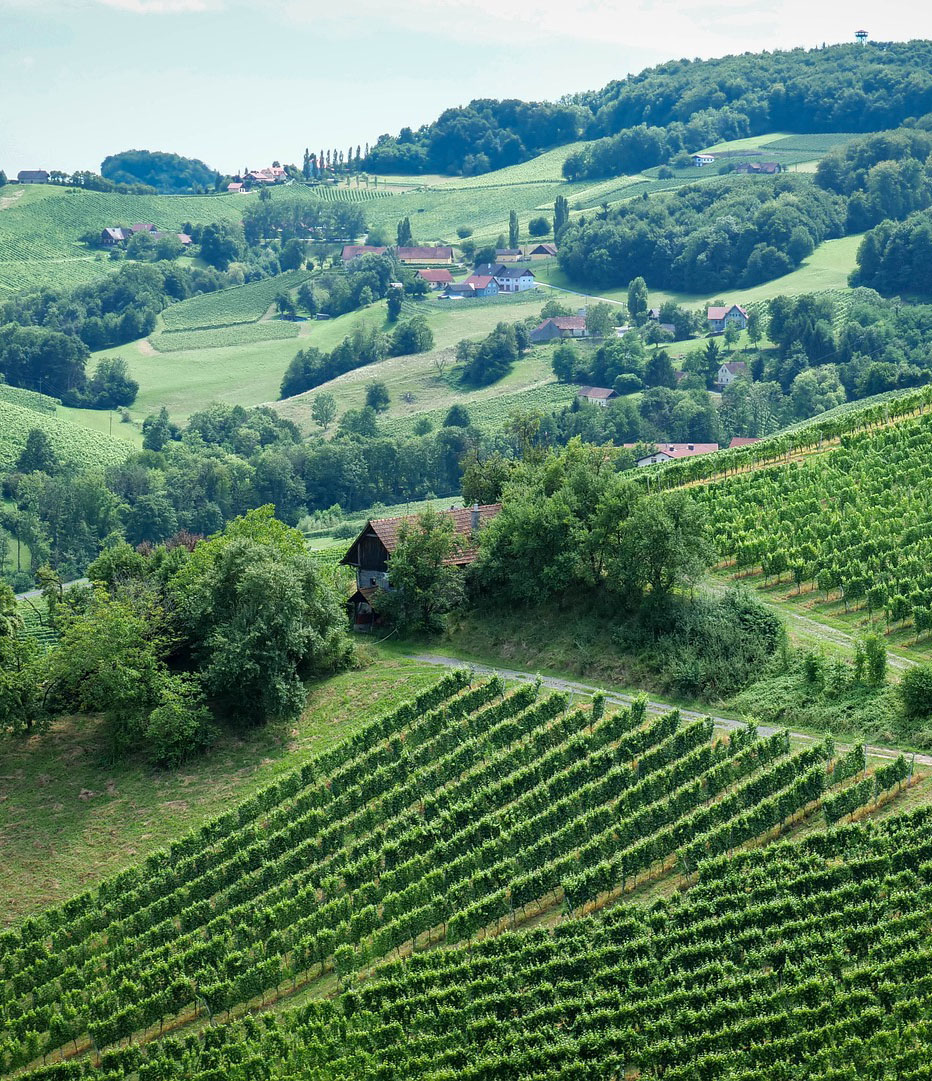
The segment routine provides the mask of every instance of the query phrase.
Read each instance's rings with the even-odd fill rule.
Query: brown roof
[[[370,530],[377,536],[389,555],[396,549],[402,524],[406,522],[417,522],[417,514],[398,517],[370,520],[353,543],[341,562],[348,563],[349,557],[359,540]],[[439,513],[453,519],[454,533],[463,538],[471,536],[474,507],[453,508]],[[502,508],[501,503],[478,506],[480,529],[498,514]],[[444,562],[451,565],[464,565],[474,560],[477,550],[474,546],[461,550],[459,554]]]
[[[156,232],[158,227],[150,223],[135,223],[129,227],[131,233],[146,232]]]
[[[737,309],[742,315],[747,316],[747,311],[742,306],[735,304],[728,306],[717,306],[709,307],[707,311],[707,318],[711,320],[714,319],[724,319],[726,314],[733,309]]]
[[[540,253],[544,254],[555,255],[557,254],[557,249],[555,245],[550,243],[542,243],[533,248],[530,253],[532,255]]]
[[[453,258],[453,249],[449,246],[443,246],[409,247],[399,246],[396,253],[399,261],[451,262]]]
[[[445,268],[432,268],[430,269],[421,269],[417,271],[418,276],[430,282],[447,284],[453,281],[451,272]]]
[[[757,442],[758,438],[748,437],[733,437],[729,444],[729,449],[733,449],[743,447]]]
[[[585,317],[581,316],[559,316],[555,317],[551,317],[550,321],[562,330],[585,329],[586,325]]]
[[[747,364],[743,361],[737,361],[735,362],[727,362],[720,366],[723,367],[732,374],[741,374],[747,371]]]
[[[616,392],[610,388],[584,386],[579,388],[577,393],[579,397],[585,397],[589,399],[593,399],[606,400],[611,398],[617,396]]]
[[[472,275],[465,280],[464,284],[472,284],[476,290],[485,289],[489,284],[495,280],[492,276]]]
[[[346,262],[363,255],[367,254],[382,255],[388,250],[386,246],[355,245],[345,245],[342,250],[342,260]]]
[[[22,181],[37,180],[47,181],[50,174],[44,170],[20,170],[18,173],[18,180]]]

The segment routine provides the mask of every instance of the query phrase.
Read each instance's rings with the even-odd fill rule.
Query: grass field
[[[436,669],[398,658],[329,679],[313,686],[300,721],[221,737],[208,759],[173,772],[158,771],[136,760],[111,766],[103,764],[99,722],[89,718],[59,720],[48,735],[23,741],[0,741],[0,753],[4,766],[0,780],[0,846],[4,867],[4,896],[0,924],[11,925],[38,908],[62,901],[110,874],[142,859],[150,852],[248,796],[286,772],[348,736],[370,719],[367,712],[377,701],[387,708],[437,678]]]
[[[497,304],[484,304],[467,301],[454,305],[421,305],[435,335],[435,349],[430,353],[388,358],[376,364],[354,370],[298,396],[276,403],[275,407],[282,415],[298,424],[307,434],[317,430],[310,418],[311,402],[315,394],[325,391],[333,393],[337,399],[338,415],[348,409],[364,405],[366,384],[376,380],[384,381],[389,389],[391,404],[385,419],[412,418],[427,411],[433,415],[445,413],[454,402],[470,403],[488,400],[553,381],[548,350],[535,349],[515,364],[511,373],[492,386],[476,391],[459,386],[454,368],[453,348],[462,338],[476,338],[488,333],[500,321],[515,321],[539,314],[544,298],[535,290],[533,296],[508,298]],[[326,326],[332,329],[342,320],[335,320]],[[442,362],[443,372],[438,371],[438,359]]]
[[[743,304],[768,300],[777,295],[795,295],[833,290],[847,290],[848,276],[855,267],[856,253],[864,234],[857,234],[823,242],[797,269],[786,275],[749,288],[736,288],[725,291],[725,298],[732,298]],[[606,299],[626,303],[627,288],[619,288],[587,292],[569,279],[554,263],[534,270],[539,282],[577,293],[583,300]],[[669,299],[688,307],[696,307],[716,298],[701,295],[650,289],[650,303],[653,307]]]

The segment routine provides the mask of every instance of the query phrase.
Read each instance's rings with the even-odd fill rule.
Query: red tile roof
[[[696,443],[692,444],[684,443],[656,443],[657,453],[662,453],[672,458],[682,458],[719,451],[719,443]],[[644,444],[626,443],[622,445],[629,450]],[[644,458],[650,456],[645,454]]]
[[[580,329],[585,330],[586,324],[585,316],[557,316],[550,319],[560,330],[571,330]]]
[[[495,280],[492,276],[472,275],[465,280],[464,284],[471,284],[477,291],[483,289],[487,288],[489,284]]]
[[[733,449],[743,447],[757,442],[758,438],[748,437],[733,437],[729,444],[729,449]]]
[[[447,284],[453,281],[452,274],[448,269],[442,268],[433,268],[429,269],[421,269],[417,271],[418,276],[430,282]]]
[[[720,320],[725,318],[726,314],[733,309],[737,309],[742,315],[747,316],[747,311],[740,305],[735,304],[728,306],[717,306],[709,307],[707,311],[707,318],[710,320],[716,319]]]

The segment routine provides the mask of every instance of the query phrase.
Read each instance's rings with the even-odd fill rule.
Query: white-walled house
[[[720,367],[715,380],[715,385],[719,387],[723,388],[728,386],[740,378],[747,377],[748,373],[748,369],[747,364],[743,361],[729,362],[723,363]]]
[[[693,164],[697,167],[702,167],[714,164],[715,160],[715,156],[707,153],[698,153],[693,155]]]
[[[728,325],[734,324],[740,331],[747,328],[747,310],[736,303],[729,306],[712,306],[707,309],[707,319],[710,333],[722,333]]]

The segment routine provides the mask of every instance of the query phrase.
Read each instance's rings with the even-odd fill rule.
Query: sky
[[[201,159],[225,174],[270,164],[272,160],[300,163],[304,148],[343,147],[375,141],[379,134],[431,121],[444,109],[480,97],[541,100],[590,89],[670,58],[703,57],[850,41],[862,27],[877,41],[932,37],[932,7],[917,0],[889,0],[881,5],[863,0],[627,0],[613,5],[604,0],[374,0],[264,0],[0,0],[0,165],[9,175],[22,168],[98,169],[105,155],[127,149],[165,150]]]

